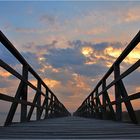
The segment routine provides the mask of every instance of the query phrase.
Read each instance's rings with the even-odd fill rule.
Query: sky
[[[138,1],[133,2],[129,1],[122,2],[118,1],[98,1],[100,2],[92,1],[87,2],[85,1],[68,1],[70,2],[62,1],[47,1],[37,2],[29,1],[31,2],[23,1],[19,2],[17,1],[13,2],[7,1],[4,2],[0,1],[0,29],[13,44],[45,82],[70,112],[74,112],[94,88],[98,82],[107,71],[112,64],[137,33],[140,28],[140,2]],[[14,96],[19,83],[19,80],[14,77],[3,69],[0,67],[0,92],[13,96]],[[138,69],[126,78],[123,81],[129,94],[135,93],[140,91],[140,69]],[[0,58],[9,64],[21,74],[21,64],[6,50],[2,44],[0,44]],[[121,65],[121,74],[135,62],[140,58],[140,46],[139,44],[130,55],[125,59]],[[30,93],[28,98],[29,102],[33,99],[34,91],[29,88]],[[1,102],[1,106],[7,106],[0,109],[0,111],[5,111],[8,107],[7,103]],[[29,80],[36,86],[36,79],[30,74]],[[112,87],[109,91],[111,100],[113,100],[114,92]],[[136,109],[139,109],[139,101],[133,102]],[[109,83],[113,78],[113,73],[107,81]]]

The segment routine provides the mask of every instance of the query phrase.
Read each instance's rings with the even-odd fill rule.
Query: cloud
[[[79,104],[80,106],[81,101],[87,96],[91,89],[90,79],[77,74],[74,74],[70,77],[72,77],[72,79],[68,81],[63,84],[60,84],[60,85],[53,88],[53,90],[55,93],[64,104],[65,105],[66,105],[69,110],[70,108],[70,111],[75,111],[76,107],[78,107]]]
[[[139,16],[140,11],[139,7],[134,7],[136,8],[132,7],[131,9],[128,9],[124,16],[124,18],[122,20],[124,19],[124,22],[135,22],[140,21],[140,14]]]
[[[19,84],[19,80],[17,79],[10,79],[10,77],[2,77],[0,72],[0,92],[4,94],[11,95],[9,96],[14,96],[16,94],[17,88]]]
[[[127,86],[128,84],[130,87],[130,85],[138,88],[140,84],[140,80],[139,82],[140,76],[140,72],[137,70],[136,70],[133,72],[125,78],[124,79],[124,80]]]
[[[11,76],[11,73],[8,72],[1,69],[0,70],[0,77],[7,78]]]
[[[70,67],[74,65],[79,65],[83,64],[83,63],[85,59],[80,52],[74,49],[66,48],[68,49],[53,49],[48,52],[50,53],[43,56],[46,58],[47,62],[51,64],[52,66],[56,68],[63,67]]]
[[[34,33],[40,31],[38,29],[30,28],[20,28],[22,27],[18,28],[20,27],[16,28],[15,29],[16,32],[27,33]]]
[[[87,42],[79,40],[74,40],[76,41],[69,41],[68,43],[71,48],[58,48],[54,46],[56,46],[58,41],[54,41],[50,44],[43,45],[41,46],[29,45],[30,50],[34,49],[35,50],[40,53],[34,54],[36,53],[27,52],[25,53],[26,55],[23,54],[27,59],[29,62],[31,61],[31,65],[37,65],[38,62],[38,67],[35,68],[40,70],[38,71],[45,73],[46,70],[53,77],[54,74],[59,80],[61,76],[57,76],[57,74],[63,75],[63,71],[67,76],[66,71],[61,69],[67,69],[70,71],[80,74],[88,76],[94,76],[97,74],[96,71],[99,72],[101,68],[102,69],[101,73],[105,72],[107,69],[115,60],[121,52],[123,49],[123,44],[122,44],[118,42],[110,42],[112,43],[107,42],[95,43],[91,42]],[[86,69],[90,70],[93,69],[95,70],[87,73]],[[116,52],[117,54],[116,56],[111,52]],[[62,74],[59,73],[63,70]],[[68,76],[69,78],[70,80],[70,76]],[[34,62],[35,64],[32,63]]]
[[[27,62],[36,70],[40,68],[41,66],[38,60],[38,58],[37,54],[29,52],[21,52],[21,53]]]
[[[93,35],[97,34],[95,35],[106,33],[107,31],[107,29],[102,27],[93,27],[93,28],[89,30],[90,29],[81,30],[83,29],[75,29],[75,33],[82,35],[86,35],[84,36],[89,35]]]
[[[40,22],[47,24],[52,25],[56,24],[57,20],[57,17],[53,15],[47,14],[43,14],[45,15],[40,16],[39,21],[40,19]]]
[[[105,73],[107,70],[108,69],[104,66],[98,64],[95,64],[91,65],[87,65],[79,66],[75,66],[73,69],[74,72],[79,74],[82,75],[90,77],[96,77],[98,75]]]
[[[53,40],[58,40],[57,47],[62,47],[64,48],[69,47],[67,43],[68,40],[72,40],[77,39],[87,41],[94,41],[95,43],[103,41],[118,41],[122,42],[122,41],[130,39],[132,37],[128,35],[128,31],[133,36],[139,29],[138,24],[137,25],[133,24],[128,24],[134,22],[140,23],[139,22],[140,19],[139,14],[139,3],[137,4],[133,4],[125,3],[123,7],[119,6],[120,5],[110,4],[109,2],[110,7],[109,7],[105,5],[103,9],[98,10],[93,8],[94,9],[86,10],[86,9],[81,11],[80,14],[76,13],[71,17],[68,16],[64,17],[58,17],[59,13],[53,13],[47,12],[39,14],[36,15],[35,11],[27,18],[30,18],[37,17],[37,21],[32,20],[29,22],[29,26],[18,25],[18,27],[14,25],[13,24],[11,28],[12,30],[11,31],[15,33],[11,35],[14,36],[16,35],[15,39],[16,38],[20,36],[20,39],[15,41],[18,42],[21,40],[20,43],[23,45],[24,42],[30,42],[31,40],[39,44],[44,44]],[[25,35],[24,37],[23,39],[23,35]],[[30,7],[33,8],[35,7]],[[68,14],[67,12],[66,15]]]
[[[42,80],[51,88],[57,88],[55,87],[60,86],[60,82],[52,79],[46,78]]]

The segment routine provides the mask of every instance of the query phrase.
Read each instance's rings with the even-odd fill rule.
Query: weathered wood
[[[41,115],[41,111],[40,108],[37,108],[36,114],[37,113],[36,115],[36,119],[39,120]],[[37,103],[37,105],[41,106],[41,94],[40,93],[36,93],[38,94]],[[37,87],[41,92],[41,81],[39,80],[38,79]]]
[[[74,117],[62,117],[64,118],[59,118],[43,120],[39,121],[26,123],[18,124],[14,124],[8,127],[0,127],[0,138],[3,139],[11,139],[9,138],[16,139],[66,139],[140,139],[140,126],[132,124],[116,122],[107,120],[87,119],[88,118]]]
[[[105,105],[106,107],[109,106],[109,108],[111,115],[110,116],[112,120],[113,120],[117,119],[115,117],[115,113],[112,105],[107,91],[105,91],[104,94],[104,96],[107,102]],[[107,104],[108,104],[108,105],[107,106]]]
[[[115,105],[116,109],[116,119],[117,121],[121,121],[122,119],[122,106],[121,102],[118,101],[122,98],[121,97],[120,88],[118,84],[119,81],[115,83],[115,95],[116,107]],[[114,65],[114,79],[118,79],[116,78],[120,76],[120,69],[119,65]]]
[[[21,110],[20,121],[22,122],[26,122],[27,120],[27,105],[23,104],[21,104]],[[27,101],[27,98],[28,88],[27,84],[24,83],[21,96],[21,100],[26,101]],[[27,82],[28,80],[28,66],[23,66],[23,71],[22,75]]]
[[[48,99],[46,98],[45,97],[42,105],[42,108],[40,109],[40,113],[38,117],[39,117],[40,120],[41,118],[41,116],[43,112],[44,107],[48,106],[47,105],[47,103]],[[46,113],[47,109],[45,109],[45,118],[47,116]]]
[[[105,99],[106,94],[104,92],[102,95],[102,102],[104,111],[103,116],[103,118],[106,118],[106,97]],[[102,83],[102,92],[106,87],[106,80],[103,80]]]
[[[47,88],[46,91],[46,95],[44,103],[46,100],[45,106],[48,107],[48,99],[49,93]],[[49,110],[45,109],[45,120],[48,116],[48,111]]]

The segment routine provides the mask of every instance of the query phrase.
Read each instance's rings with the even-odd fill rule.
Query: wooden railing
[[[36,120],[40,120],[42,115],[43,114],[45,119],[52,117],[58,117],[69,116],[70,114],[63,104],[60,102],[56,96],[43,81],[39,76],[27,62],[12,44],[4,35],[0,30],[0,41],[9,52],[21,63],[22,67],[22,74],[20,74],[9,65],[1,59],[0,60],[0,66],[7,71],[13,75],[20,80],[20,82],[18,88],[16,92],[15,97],[12,97],[8,95],[5,95],[8,93],[0,93],[0,100],[9,101],[7,102],[12,102],[12,104],[7,116],[6,120],[4,125],[6,126],[12,124],[13,119],[16,111],[17,109],[18,104],[21,104],[20,118],[20,122],[25,122],[30,121],[33,114],[34,109],[37,108],[36,115]],[[29,87],[36,91],[32,102],[30,102],[27,100],[28,92],[28,87]],[[32,74],[37,81],[37,87],[32,84],[28,79],[29,75],[28,76],[29,72]],[[41,96],[45,97],[44,98],[42,105],[41,103]],[[45,89],[45,91],[44,93],[41,89],[42,85]],[[27,106],[31,106],[30,107],[29,111],[27,111]],[[45,113],[44,115],[43,112],[45,109]]]
[[[140,59],[134,64],[124,72],[121,75],[120,70],[120,65],[122,62],[127,56],[137,45],[140,41],[140,30],[138,33],[126,48],[122,53],[117,59],[108,71],[104,76],[98,83],[95,88],[83,102],[81,105],[74,114],[76,116],[88,117],[92,117],[104,119],[110,119],[120,121],[122,120],[122,103],[124,103],[128,112],[130,119],[133,123],[138,123],[135,113],[135,112],[131,103],[131,100],[134,100],[140,98],[140,92],[129,95],[128,94],[124,84],[122,80],[134,71],[139,68],[140,64]],[[107,90],[111,88],[111,87],[115,86],[115,93],[115,100],[113,101],[110,100],[109,94]],[[114,74],[114,80],[110,83],[107,86],[107,80],[112,73]],[[101,92],[99,92],[99,87],[103,88],[102,89]],[[115,105],[115,108],[113,108],[113,105]]]

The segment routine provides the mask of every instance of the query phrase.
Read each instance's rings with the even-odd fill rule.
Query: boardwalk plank
[[[110,139],[114,138],[123,139],[129,138],[130,139],[135,139],[133,138],[139,139],[140,137],[140,127],[139,125],[124,123],[120,123],[112,121],[106,120],[89,119],[85,118],[75,117],[63,117],[65,118],[60,118],[43,120],[35,122],[24,123],[18,124],[14,124],[10,126],[6,127],[0,127],[0,138],[11,138],[16,139],[20,138],[29,139],[52,139],[76,139],[103,138]]]

